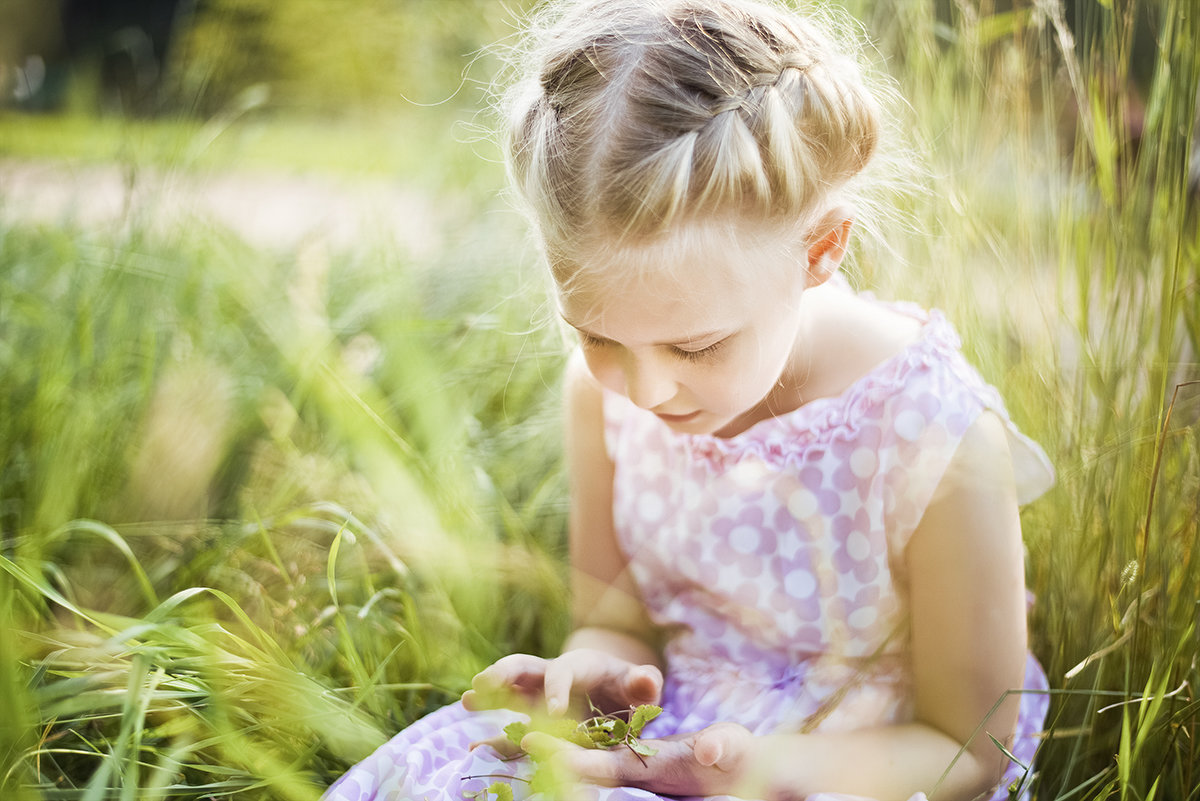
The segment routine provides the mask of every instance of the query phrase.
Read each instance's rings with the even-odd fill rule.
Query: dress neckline
[[[769,464],[779,465],[792,460],[816,445],[839,439],[850,439],[856,434],[868,410],[903,387],[912,372],[957,352],[961,343],[953,327],[939,310],[925,310],[915,304],[891,302],[883,305],[922,321],[918,336],[898,352],[877,364],[853,382],[839,395],[816,398],[788,412],[758,421],[743,431],[729,437],[675,432],[652,415],[622,398],[633,413],[643,412],[666,442],[672,442],[715,467],[739,461],[747,455],[756,455]]]
[[[710,434],[669,433],[681,439],[699,442],[709,440],[732,443],[744,439],[757,439],[762,429],[780,426],[809,428],[819,421],[836,415],[837,411],[852,408],[864,394],[876,395],[881,390],[890,390],[903,380],[913,368],[927,364],[931,356],[943,354],[947,350],[956,350],[962,345],[957,333],[939,310],[926,310],[912,303],[900,302],[880,303],[885,308],[916,320],[921,323],[916,336],[895,353],[874,365],[837,394],[814,398],[789,411],[757,421],[742,431],[727,437]]]

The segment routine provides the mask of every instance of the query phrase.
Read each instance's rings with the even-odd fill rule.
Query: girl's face
[[[562,317],[578,331],[588,368],[603,386],[628,397],[635,404],[655,413],[670,427],[682,433],[734,434],[761,419],[796,408],[794,388],[804,373],[802,316],[799,311],[799,299],[809,280],[803,250],[798,254],[779,246],[733,246],[740,238],[690,237],[671,246],[625,251],[618,264],[607,265],[614,276],[593,279],[589,288],[560,296]],[[592,276],[603,276],[606,264],[597,257],[582,265]]]

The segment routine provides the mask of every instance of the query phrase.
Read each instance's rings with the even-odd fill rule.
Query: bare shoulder
[[[578,474],[595,470],[597,465],[604,466],[608,462],[604,440],[603,390],[589,371],[581,351],[576,349],[569,358],[565,371],[563,389],[565,409],[564,422],[564,439],[568,460],[572,473]]]
[[[600,387],[588,369],[582,349],[575,346],[568,358],[564,375],[564,387],[569,398],[577,392],[590,392],[599,396]]]
[[[965,495],[969,497],[994,496],[1016,508],[1015,485],[1006,424],[993,412],[984,410],[966,430],[934,495],[933,503],[944,501],[953,495]]]
[[[989,581],[1020,584],[1023,580],[1023,551],[1017,498],[1005,424],[995,413],[984,410],[965,432],[931,499],[906,551],[906,559],[914,581],[935,579],[935,584],[946,586],[974,573],[963,592],[973,592]]]
[[[569,426],[574,426],[587,421],[597,422],[603,419],[603,396],[602,389],[589,370],[581,350],[576,348],[569,358],[564,372],[563,395],[566,408],[566,421]]]

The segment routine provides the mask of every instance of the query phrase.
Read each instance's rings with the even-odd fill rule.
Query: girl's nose
[[[676,385],[669,369],[650,358],[639,358],[629,357],[623,366],[625,376],[626,394],[633,403],[644,409],[655,409],[671,399],[676,393]]]

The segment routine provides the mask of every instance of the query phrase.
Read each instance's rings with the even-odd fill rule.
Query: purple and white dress
[[[838,397],[815,400],[788,414],[767,420],[732,438],[677,433],[617,394],[604,396],[607,446],[616,466],[614,511],[618,535],[651,618],[672,634],[665,649],[666,673],[661,715],[646,728],[645,738],[695,731],[722,720],[740,723],[755,733],[850,730],[911,720],[911,674],[908,656],[905,548],[965,432],[982,411],[991,410],[1007,423],[1020,502],[1030,502],[1053,484],[1053,473],[1042,450],[1013,427],[998,393],[964,360],[955,331],[941,315],[898,304],[890,307],[923,320],[922,336],[901,353],[879,365]],[[489,747],[468,751],[468,744],[495,736],[518,714],[506,712],[469,713],[455,703],[411,725],[342,777],[327,794],[330,801],[458,801],[495,780],[463,777],[529,774],[527,759],[503,762]],[[1032,656],[1028,658],[1013,755],[1030,766],[1048,705],[1046,677]],[[588,787],[585,795],[600,801],[651,801],[660,797],[642,789]],[[992,799],[1000,801],[1027,770],[1012,762]],[[847,801],[849,796],[820,793],[808,801]],[[513,781],[516,798],[528,793],[524,782]]]

